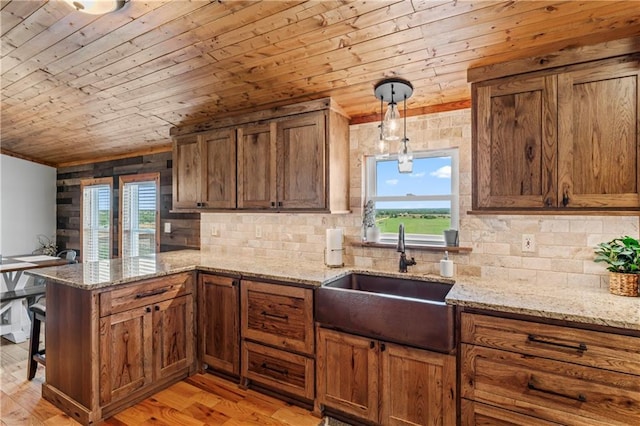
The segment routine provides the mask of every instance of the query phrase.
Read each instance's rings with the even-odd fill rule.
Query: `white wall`
[[[5,255],[25,254],[30,253],[39,247],[37,235],[42,234],[54,241],[56,233],[56,169],[51,167],[4,155],[0,155],[0,254]]]

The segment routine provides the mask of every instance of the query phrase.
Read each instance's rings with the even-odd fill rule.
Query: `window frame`
[[[113,177],[106,177],[102,178],[80,179],[80,260],[87,261],[85,254],[84,239],[85,230],[84,203],[85,203],[84,194],[85,188],[95,186],[100,186],[107,185],[109,188],[109,221],[108,236],[109,240],[108,244],[109,250],[109,254],[108,259],[113,258],[113,181]]]
[[[119,257],[124,258],[124,245],[123,234],[124,230],[123,223],[123,216],[124,212],[123,208],[124,198],[124,187],[126,184],[140,182],[155,182],[156,190],[156,200],[155,231],[155,251],[156,253],[160,252],[160,197],[160,173],[158,172],[120,176],[119,179],[119,194],[118,229],[118,251]]]
[[[459,171],[459,147],[414,151],[413,156],[414,166],[416,159],[442,157],[451,157],[451,193],[446,195],[416,195],[394,196],[377,196],[376,188],[377,180],[377,162],[382,161],[397,160],[397,154],[392,154],[383,158],[379,158],[375,155],[365,155],[365,164],[363,175],[365,182],[363,194],[363,212],[364,205],[369,200],[389,202],[396,201],[450,201],[451,209],[451,229],[459,229],[460,210],[459,205],[460,200],[459,191],[460,176]],[[444,236],[413,234],[406,233],[405,238],[405,244],[425,246],[445,246]],[[380,242],[384,244],[396,244],[399,232],[394,233],[380,233]]]

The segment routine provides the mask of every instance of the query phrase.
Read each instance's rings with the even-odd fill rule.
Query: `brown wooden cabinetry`
[[[541,209],[567,211],[573,209],[619,209],[640,210],[640,54],[615,58],[472,84],[474,130],[473,134],[474,186],[473,209]]]
[[[205,124],[172,129],[174,161],[174,209],[207,208],[214,209],[299,210],[345,212],[349,207],[349,142],[348,119],[332,101],[328,98],[221,120]]]
[[[200,273],[199,278],[198,302],[199,310],[199,326],[198,331],[200,360],[210,368],[234,376],[240,376],[240,358],[239,349],[240,345],[239,312],[239,278]]]
[[[193,274],[183,273],[92,290],[47,281],[47,358],[46,381],[42,391],[43,397],[63,410],[80,423],[86,424],[95,423],[192,373],[195,369],[193,306]]]
[[[246,280],[242,280],[241,287],[242,359],[242,378],[247,382],[254,382],[305,400],[314,400],[315,341],[313,326],[313,293],[311,289]]]
[[[133,392],[182,372],[187,372],[193,368],[194,361],[192,276],[185,274],[148,281],[111,290],[100,295],[100,367],[101,372],[100,391],[100,404],[105,406],[130,396]]]
[[[640,424],[640,351],[639,338],[595,331],[463,312],[461,326],[461,418],[476,420],[470,424],[483,424],[479,419],[503,416],[511,420],[503,424],[572,424],[579,425],[620,424]]]
[[[173,144],[173,208],[177,209],[204,208],[234,208],[236,204],[236,135],[234,130],[223,129],[199,134],[176,138]]]
[[[318,404],[372,422],[388,425],[454,425],[456,421],[456,377],[455,356],[442,354],[375,340],[319,327],[318,331],[317,370]]]

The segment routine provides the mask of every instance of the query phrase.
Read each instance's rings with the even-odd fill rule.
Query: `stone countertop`
[[[329,268],[323,264],[310,262],[300,262],[294,258],[290,260],[280,259],[226,257],[195,250],[183,250],[129,258],[118,258],[31,270],[27,274],[44,278],[51,281],[82,289],[93,290],[166,275],[197,270],[215,273],[241,276],[247,279],[282,280],[306,286],[319,286],[328,281],[349,273],[349,268]]]
[[[616,327],[625,329],[640,330],[640,298],[619,296],[609,293],[606,283],[601,286],[584,284],[584,286],[549,284],[531,284],[527,282],[465,277],[459,277],[446,299],[446,303],[467,307],[492,310],[589,324]]]
[[[640,298],[617,296],[609,293],[606,286],[585,285],[581,287],[552,284],[535,285],[525,282],[459,276],[453,280],[431,275],[368,270],[356,268],[330,268],[321,263],[306,262],[302,263],[295,259],[240,258],[219,256],[211,253],[194,250],[184,250],[124,259],[114,259],[30,270],[27,274],[42,277],[49,280],[74,287],[91,290],[177,273],[198,270],[207,272],[240,276],[245,279],[254,279],[283,281],[306,286],[315,287],[352,272],[409,278],[455,284],[446,299],[447,303],[461,306],[584,323],[636,330],[640,330]]]

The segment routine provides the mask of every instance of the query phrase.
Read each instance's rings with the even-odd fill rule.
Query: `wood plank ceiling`
[[[481,1],[402,0],[241,1],[129,0],[121,10],[101,16],[82,14],[59,0],[1,0],[1,151],[52,165],[66,165],[147,152],[165,151],[170,148],[169,128],[246,111],[328,96],[333,97],[352,118],[375,114],[380,106],[373,94],[373,85],[381,79],[396,76],[410,80],[416,88],[407,107],[424,111],[437,104],[467,105],[471,93],[465,76],[468,68],[539,55],[571,46],[580,46],[640,34],[640,3],[636,1]]]

